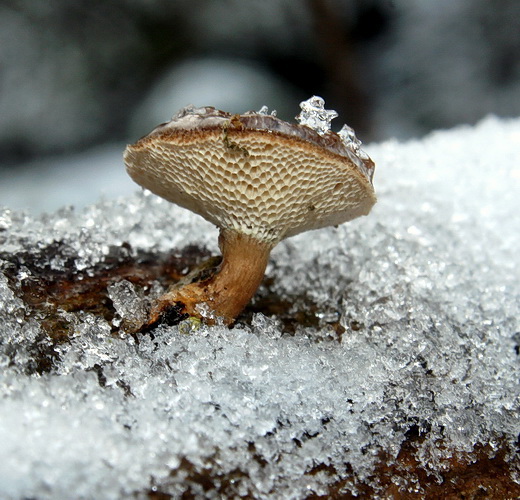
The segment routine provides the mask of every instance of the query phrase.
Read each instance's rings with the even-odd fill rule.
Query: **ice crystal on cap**
[[[339,115],[335,110],[326,110],[324,107],[325,103],[324,99],[318,96],[313,96],[307,100],[300,103],[301,112],[296,118],[301,125],[307,126],[317,131],[321,136],[331,130],[331,121]]]
[[[353,152],[360,158],[364,160],[369,159],[369,157],[361,148],[362,143],[357,137],[355,133],[354,129],[345,124],[344,124],[338,133],[338,135],[341,139],[344,145]]]
[[[358,152],[362,143],[356,136],[355,132],[352,128],[345,124],[344,124],[338,133],[345,145],[351,149],[355,152]]]
[[[275,110],[271,111],[271,113],[269,113],[268,107],[265,105],[263,105],[257,113],[261,115],[268,115],[275,116],[277,115],[277,111]]]

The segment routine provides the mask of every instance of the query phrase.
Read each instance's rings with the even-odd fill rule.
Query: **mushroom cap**
[[[222,229],[236,231],[273,245],[282,239],[309,230],[339,224],[369,213],[376,200],[372,183],[374,164],[364,153],[347,147],[338,134],[331,132],[320,134],[308,126],[292,124],[270,115],[251,112],[241,115],[232,115],[211,107],[197,108],[190,106],[182,110],[168,122],[155,128],[152,132],[126,148],[124,156],[127,170],[134,181],[158,195],[198,214]]]

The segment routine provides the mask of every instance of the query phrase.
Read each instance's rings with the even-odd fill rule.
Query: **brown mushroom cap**
[[[320,134],[307,126],[288,123],[273,116],[256,113],[233,115],[209,107],[199,108],[188,107],[181,111],[169,122],[159,126],[136,143],[127,147],[124,155],[127,171],[134,181],[158,195],[198,214],[222,229],[244,234],[273,245],[282,239],[304,231],[342,223],[368,213],[376,200],[372,183],[374,164],[365,154],[361,155],[345,146],[338,134],[331,132]]]

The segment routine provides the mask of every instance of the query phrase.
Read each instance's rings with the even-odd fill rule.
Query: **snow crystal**
[[[9,260],[15,255],[20,263],[43,256],[45,269],[86,274],[95,265],[108,265],[114,248],[127,248],[129,252],[176,252],[193,243],[217,252],[217,233],[207,222],[144,191],[120,201],[105,201],[79,212],[69,208],[36,218],[6,209],[0,215],[0,497],[10,499],[35,498],[42,499],[75,498],[145,498],[151,490],[179,497],[188,489],[197,497],[218,497],[218,491],[205,491],[195,478],[213,472],[227,479],[233,495],[266,498],[302,498],[310,494],[327,494],[327,485],[345,479],[343,490],[356,495],[356,482],[371,482],[381,451],[393,460],[412,427],[421,433],[415,457],[430,474],[442,473],[445,458],[455,451],[471,453],[476,443],[487,443],[494,451],[503,443],[513,445],[519,433],[518,336],[520,329],[519,243],[520,120],[502,121],[490,118],[476,127],[435,133],[422,140],[401,144],[391,141],[367,148],[377,164],[375,183],[379,201],[369,216],[338,227],[300,235],[280,243],[273,251],[267,272],[271,291],[304,319],[290,331],[280,315],[254,314],[250,323],[240,323],[233,328],[185,323],[170,327],[163,325],[146,334],[118,335],[118,326],[143,315],[145,301],[138,286],[126,280],[106,285],[117,316],[112,320],[87,311],[61,312],[70,324],[68,341],[52,345],[22,295],[33,270],[22,266],[13,279]],[[52,347],[53,363],[46,371],[34,369],[35,353]]]
[[[265,105],[263,105],[258,112],[258,114],[265,115],[277,116],[277,112],[278,111],[274,110],[270,113],[268,107]]]
[[[207,111],[206,107],[196,107],[192,103],[181,108],[171,119],[173,121],[183,118],[188,115],[206,115]]]
[[[126,279],[115,283],[107,287],[108,296],[112,301],[117,314],[119,318],[112,320],[113,326],[121,326],[121,319],[130,325],[140,326],[146,321],[149,303],[135,285]]]
[[[361,148],[362,143],[357,137],[354,130],[345,123],[338,133],[344,145],[354,153],[355,155],[364,160],[368,159],[369,157]]]
[[[324,109],[325,102],[320,96],[313,96],[307,100],[300,103],[301,112],[296,118],[300,125],[304,125],[313,129],[317,132],[322,135],[330,131],[331,127],[331,121],[339,115],[335,110],[328,110]]]

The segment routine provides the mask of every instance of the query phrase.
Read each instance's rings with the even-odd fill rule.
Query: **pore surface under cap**
[[[289,124],[275,118],[250,115],[232,116],[219,112],[205,122],[199,115],[183,116],[159,127],[125,151],[125,160],[129,174],[137,183],[166,199],[199,214],[220,228],[237,231],[267,242],[275,243],[283,238],[308,230],[342,223],[368,213],[376,200],[368,174],[347,155],[339,154],[332,141],[329,149],[319,144],[325,141],[307,127]],[[258,127],[262,120],[283,125],[277,130]],[[187,127],[180,126],[188,119]],[[255,121],[255,128],[251,128],[251,121]]]

